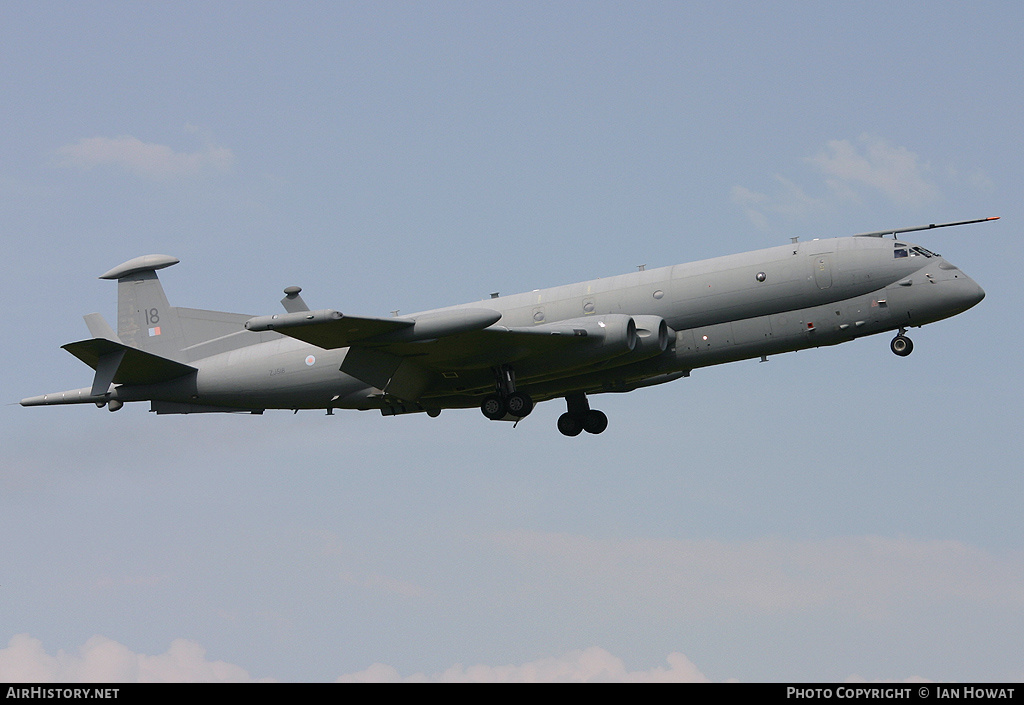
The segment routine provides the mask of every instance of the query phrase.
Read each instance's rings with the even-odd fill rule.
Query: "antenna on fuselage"
[[[862,233],[853,236],[856,237],[876,237],[880,238],[892,234],[895,240],[896,234],[925,230],[985,222],[999,219],[999,216],[980,219],[937,224],[932,224],[921,226]]]

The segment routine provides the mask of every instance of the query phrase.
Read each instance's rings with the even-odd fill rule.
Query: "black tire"
[[[581,418],[568,413],[564,413],[558,418],[557,425],[558,429],[564,436],[578,436],[583,430],[583,423]]]
[[[534,406],[532,399],[528,394],[521,392],[514,392],[507,397],[506,401],[506,405],[508,413],[518,418],[523,418],[529,415],[532,411]]]
[[[485,397],[481,403],[481,411],[489,420],[499,420],[505,417],[508,411],[505,401],[498,394],[492,394]]]
[[[893,353],[899,356],[904,357],[910,355],[913,350],[913,343],[908,337],[901,335],[897,335],[891,342],[890,346]]]
[[[587,432],[593,434],[600,434],[608,427],[608,418],[604,413],[598,410],[589,410],[583,418],[583,429]]]

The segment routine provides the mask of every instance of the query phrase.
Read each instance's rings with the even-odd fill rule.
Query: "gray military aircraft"
[[[62,346],[96,371],[90,387],[22,399],[23,406],[92,403],[115,412],[129,401],[148,401],[157,414],[220,412],[262,413],[266,409],[379,409],[384,416],[415,412],[436,416],[444,409],[478,407],[488,419],[517,421],[529,415],[536,402],[562,397],[568,406],[556,423],[561,434],[600,433],[608,426],[606,414],[589,407],[588,394],[626,392],[687,377],[694,368],[845,342],[895,329],[891,351],[905,357],[914,348],[905,331],[958,314],[979,303],[986,295],[978,284],[942,256],[897,238],[901,233],[994,220],[990,218],[801,242],[788,245],[507,296],[403,316],[378,318],[350,316],[331,309],[309,310],[296,286],[284,289],[283,314],[258,316],[169,306],[156,272],[180,261],[167,255],[148,255],[125,262],[99,277],[118,282],[118,332],[97,313],[84,316],[92,338]]]

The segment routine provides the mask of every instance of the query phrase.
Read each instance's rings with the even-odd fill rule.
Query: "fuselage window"
[[[894,258],[903,258],[908,257],[908,249],[894,249]]]

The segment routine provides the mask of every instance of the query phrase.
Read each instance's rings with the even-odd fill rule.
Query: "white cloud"
[[[208,173],[229,171],[234,161],[234,156],[230,149],[209,143],[201,150],[189,153],[177,152],[165,145],[144,142],[133,136],[124,135],[113,138],[103,137],[83,138],[76,143],[59,148],[55,154],[55,162],[58,166],[86,170],[105,165],[114,165],[134,174],[155,179],[165,179],[200,175]],[[195,132],[195,128],[188,127],[188,131]]]
[[[92,637],[75,653],[58,652],[54,655],[47,654],[41,641],[25,633],[11,637],[8,647],[0,649],[0,682],[47,683],[160,683],[183,682],[274,682],[269,678],[254,679],[243,667],[221,661],[208,661],[204,647],[195,642],[183,639],[174,639],[166,653],[153,656],[134,653],[122,644],[100,635]],[[597,646],[516,665],[493,666],[481,664],[466,667],[460,664],[431,675],[420,673],[404,676],[393,666],[376,663],[361,671],[339,676],[338,683],[397,683],[401,682],[474,683],[691,683],[711,682],[686,655],[674,651],[665,658],[667,666],[657,666],[644,670],[629,670],[622,659]],[[926,682],[921,677],[913,676],[907,679],[875,682]],[[870,682],[855,674],[847,677],[847,682]]]
[[[74,655],[59,650],[54,657],[46,653],[41,641],[26,634],[19,634],[11,639],[7,648],[0,649],[0,682],[52,682],[71,683],[104,682],[120,683],[131,682],[247,682],[255,680],[241,667],[224,662],[207,660],[205,650],[196,642],[180,639],[173,641],[166,653],[154,656],[133,653],[125,646],[106,637],[98,635],[91,638]]]
[[[769,197],[765,194],[753,191],[745,187],[737,185],[732,188],[731,195],[732,201],[743,208],[748,218],[760,229],[768,229],[769,225],[768,220],[762,211],[769,205],[770,201]]]
[[[198,643],[182,639],[174,640],[165,654],[154,656],[133,653],[126,647],[103,636],[93,636],[75,655],[59,651],[54,657],[46,653],[40,640],[25,634],[13,636],[7,648],[0,650],[0,682],[42,683],[47,682],[77,683],[98,682],[122,683],[139,682],[251,682],[256,681],[241,667],[221,661],[208,661],[203,648]],[[428,676],[420,673],[404,677],[393,667],[377,663],[362,671],[341,676],[339,682],[709,682],[687,657],[680,653],[672,653],[667,656],[668,667],[661,666],[642,671],[629,671],[621,659],[598,646],[560,656],[516,665],[495,666],[479,665],[468,667],[456,665],[442,672]]]
[[[99,635],[91,637],[76,655],[58,651],[54,657],[45,652],[41,641],[25,633],[11,638],[7,648],[0,649],[0,682],[42,683],[47,682],[76,683],[99,682],[121,683],[142,682],[252,682],[256,680],[241,667],[221,661],[208,661],[203,648],[195,642],[182,639],[174,640],[166,653],[154,656],[134,653],[120,643]],[[667,655],[667,667],[661,666],[642,671],[629,671],[621,659],[598,646],[560,656],[517,665],[489,666],[480,664],[468,667],[457,665],[430,676],[420,673],[404,677],[393,667],[377,663],[362,671],[341,676],[339,682],[709,682],[688,658],[679,652]]]
[[[941,197],[939,183],[983,191],[992,189],[992,184],[982,172],[976,171],[965,177],[960,177],[952,166],[939,171],[905,147],[892,145],[878,137],[864,134],[856,140],[831,140],[813,156],[804,160],[814,171],[813,177],[807,177],[807,186],[802,186],[789,176],[773,174],[774,188],[761,192],[739,185],[732,187],[731,200],[742,208],[752,223],[760,229],[769,230],[773,220],[791,222],[827,214],[849,204],[860,204],[873,196],[881,197],[893,205],[904,208],[916,208],[932,204]]]
[[[844,680],[845,683],[877,683],[881,684],[886,683],[930,683],[935,681],[918,676],[913,676],[902,679],[875,679],[869,680],[857,674],[853,674]]]
[[[828,200],[811,197],[806,191],[793,181],[779,174],[774,174],[773,179],[777,185],[774,196],[754,191],[742,186],[734,186],[731,192],[732,201],[743,208],[747,216],[758,228],[767,230],[770,226],[769,215],[782,216],[788,220],[803,219],[827,208]],[[839,196],[841,190],[833,189],[834,196]],[[849,193],[844,196],[849,199]]]
[[[585,650],[571,652],[561,656],[515,665],[498,666],[476,665],[468,667],[457,665],[443,672],[428,676],[421,673],[404,677],[393,667],[377,663],[363,671],[342,676],[337,682],[384,682],[493,683],[497,682],[540,683],[564,682],[569,683],[614,682],[710,682],[684,654],[673,652],[667,658],[668,667],[657,667],[644,671],[629,671],[621,659],[598,647],[592,647]]]
[[[930,180],[931,167],[926,163],[922,163],[916,154],[903,147],[893,147],[882,139],[868,135],[862,135],[859,140],[860,148],[847,140],[832,140],[827,143],[826,148],[808,160],[827,176],[832,178],[832,188],[845,188],[861,185],[880,192],[897,205],[916,207],[936,200],[939,195],[938,187]]]

